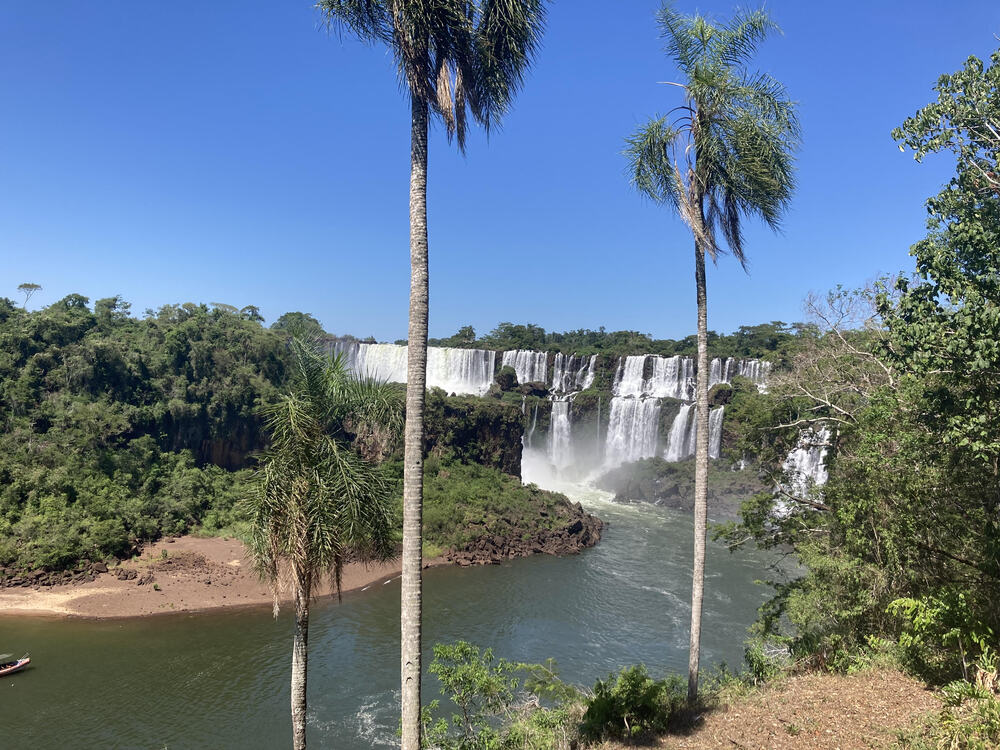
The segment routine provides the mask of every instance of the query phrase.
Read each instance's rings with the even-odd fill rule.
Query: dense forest
[[[429,339],[429,345],[502,350],[518,349],[557,352],[587,356],[597,354],[613,360],[621,356],[643,354],[656,354],[664,356],[694,356],[697,348],[696,334],[679,340],[653,339],[651,335],[634,331],[613,331],[582,329],[564,332],[549,332],[537,325],[502,322],[487,334],[478,338],[472,326],[465,326],[450,337]],[[810,324],[788,323],[773,321],[763,324],[742,326],[731,334],[720,334],[714,331],[708,331],[708,346],[714,357],[760,358],[781,363],[788,348],[793,347],[796,337],[811,330]]]
[[[197,304],[168,305],[135,317],[122,297],[91,300],[75,293],[41,309],[30,312],[8,299],[0,299],[0,535],[0,564],[15,570],[68,568],[82,561],[129,555],[150,539],[196,530],[201,533],[235,533],[242,522],[236,509],[256,455],[267,443],[259,412],[287,387],[289,358],[287,342],[292,335],[323,341],[331,338],[311,315],[291,311],[266,328],[256,308]],[[481,499],[498,492],[513,507],[524,499],[502,476],[520,474],[520,439],[525,427],[518,394],[502,400],[450,397],[433,390],[427,398],[426,452],[448,467],[452,487],[430,483],[428,505],[441,501],[437,516],[458,518],[456,486],[463,485],[466,497]],[[783,354],[797,338],[781,325],[747,328],[727,339],[743,341],[746,352],[773,348]],[[358,429],[357,448],[382,460],[393,481],[399,482],[399,447],[394,436],[370,435]],[[431,549],[437,551],[464,540],[465,527],[456,522],[450,529],[441,522],[427,532]],[[648,339],[630,339],[631,333],[598,333],[593,347],[605,351],[628,339],[637,347]],[[535,328],[500,324],[489,344],[519,346],[530,342],[497,332]],[[582,334],[549,334],[583,345]],[[497,475],[489,478],[472,466],[483,466]],[[543,492],[543,502],[555,502]]]
[[[733,544],[750,538],[763,545],[794,552],[806,574],[777,583],[776,594],[763,614],[761,633],[791,647],[793,657],[822,665],[848,665],[860,655],[896,650],[906,662],[937,682],[995,672],[1000,616],[995,593],[1000,582],[1000,386],[1000,182],[995,178],[1000,139],[988,124],[998,122],[997,82],[1000,78],[1000,52],[987,65],[972,57],[962,70],[938,81],[938,98],[892,134],[919,159],[935,151],[955,156],[956,175],[927,202],[929,234],[910,248],[916,270],[854,291],[839,289],[809,301],[816,334],[802,338],[789,367],[772,378],[768,394],[755,394],[743,413],[742,450],[780,485],[781,462],[804,430],[825,431],[830,438],[829,480],[823,487],[793,488],[784,484],[776,513],[774,491],[761,494],[745,505],[741,522],[724,531]]]

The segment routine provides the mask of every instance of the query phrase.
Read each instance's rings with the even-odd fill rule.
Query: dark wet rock
[[[583,510],[579,504],[567,503],[560,507],[559,519],[562,524],[551,528],[539,528],[529,530],[508,519],[501,521],[507,525],[506,533],[485,533],[460,548],[451,548],[444,555],[445,559],[461,566],[495,564],[508,560],[538,554],[546,554],[560,556],[575,554],[595,545],[600,540],[604,527],[604,522]]]

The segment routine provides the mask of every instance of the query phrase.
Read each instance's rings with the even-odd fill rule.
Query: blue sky
[[[19,282],[42,284],[31,306],[45,305],[75,291],[95,299],[120,293],[136,311],[184,301],[258,305],[269,322],[288,309],[312,312],[329,331],[391,340],[405,336],[407,311],[409,110],[386,51],[327,34],[308,0],[157,3],[111,0],[83,3],[0,0],[0,294],[16,298]],[[550,330],[603,326],[677,338],[695,330],[692,240],[679,220],[636,196],[624,177],[623,138],[643,122],[677,103],[677,91],[656,83],[675,77],[652,19],[659,3],[645,0],[555,0],[539,59],[503,128],[488,139],[475,135],[463,159],[438,129],[432,134],[429,199],[431,254],[431,336],[446,336],[467,323],[484,333],[500,321],[534,322]],[[750,276],[728,257],[709,270],[709,326],[721,332],[764,320],[801,320],[804,295],[912,267],[907,248],[924,234],[924,201],[947,179],[952,165],[945,157],[917,165],[893,143],[888,132],[930,99],[938,75],[958,69],[968,55],[989,56],[1000,33],[1000,5],[993,0],[823,3],[773,0],[766,6],[785,31],[762,48],[758,66],[782,80],[799,104],[805,139],[799,155],[799,188],[781,234],[749,227]],[[728,16],[734,3],[678,1],[678,9]]]

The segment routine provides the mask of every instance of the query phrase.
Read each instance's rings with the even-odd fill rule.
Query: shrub
[[[660,681],[652,680],[644,665],[623,668],[617,676],[611,674],[606,681],[597,680],[582,721],[581,733],[586,739],[597,740],[608,738],[631,738],[666,731],[672,716],[684,705],[684,687],[682,679],[676,675]]]
[[[578,691],[559,680],[552,659],[544,665],[515,664],[505,659],[496,659],[491,649],[481,650],[474,645],[461,641],[454,644],[436,644],[430,671],[441,682],[441,693],[448,697],[457,710],[449,719],[432,719],[440,704],[436,700],[422,710],[425,746],[441,750],[568,750],[576,743],[576,720],[580,715],[575,703],[561,702],[553,707],[541,706],[539,694],[571,698],[579,696]],[[523,690],[519,678],[514,675],[525,670],[529,675]]]

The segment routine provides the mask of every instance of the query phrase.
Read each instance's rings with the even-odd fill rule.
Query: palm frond
[[[475,92],[479,120],[487,131],[496,126],[509,109],[517,92],[523,84],[525,73],[535,58],[545,26],[546,12],[544,0],[483,0],[480,6],[475,31],[475,79],[466,79],[466,85]]]
[[[702,15],[684,16],[667,1],[657,16],[668,51],[683,76],[684,100],[680,117],[670,127],[660,117],[626,140],[630,182],[643,194],[674,207],[713,261],[722,249],[716,238],[717,232],[745,270],[748,266],[741,220],[753,215],[777,231],[794,189],[794,154],[801,136],[795,106],[782,85],[766,74],[745,72],[744,66],[771,32],[780,30],[763,9],[740,12],[727,24],[717,24]],[[685,151],[686,169],[679,168],[677,156],[679,132],[687,138]],[[670,136],[674,148],[667,148],[664,139]]]
[[[657,203],[665,203],[677,207],[685,190],[676,165],[676,152],[681,131],[668,124],[665,116],[652,119],[627,138],[624,154],[628,163],[627,170],[631,183],[637,190]]]
[[[391,44],[393,40],[391,16],[384,0],[319,0],[315,6],[321,12],[328,29],[340,31],[346,28],[366,43],[380,42]]]
[[[427,103],[433,113],[443,120],[449,140],[456,136],[459,148],[464,153],[468,117],[484,126],[487,132],[496,127],[507,112],[537,52],[546,17],[545,0],[395,0],[321,0],[316,4],[329,28],[350,30],[365,42],[384,42],[395,58],[400,79],[412,96]]]
[[[354,377],[345,371],[342,357],[327,357],[308,343],[293,339],[290,345],[294,355],[292,389],[262,412],[272,442],[259,461],[251,491],[242,506],[250,524],[249,549],[256,573],[273,587],[276,613],[282,569],[294,578],[294,584],[311,591],[320,578],[330,575],[339,594],[342,569],[348,560],[382,559],[392,553],[388,484],[379,469],[366,461],[338,437],[344,433],[343,420],[350,416],[393,423],[401,411],[398,392],[386,384]]]
[[[755,55],[759,45],[772,32],[781,32],[780,28],[770,17],[763,8],[752,10],[739,10],[731,21],[717,31],[715,56],[724,64],[731,67],[743,65]]]

